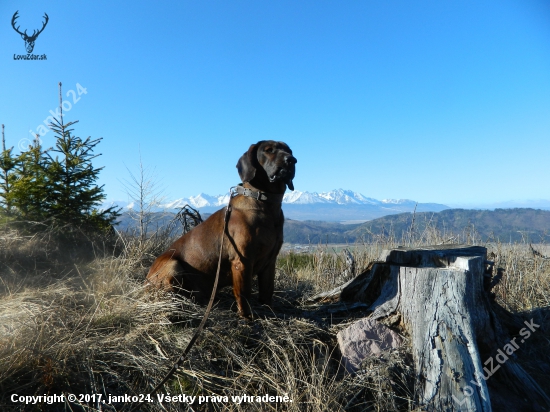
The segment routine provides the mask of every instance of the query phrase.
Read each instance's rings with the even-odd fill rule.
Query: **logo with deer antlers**
[[[20,26],[16,27],[16,21],[18,17],[18,11],[16,11],[12,18],[12,26],[17,33],[21,35],[21,36],[25,42],[25,46],[28,53],[32,53],[34,48],[35,42],[39,34],[43,31],[47,24],[49,20],[48,14],[44,13],[44,18],[45,20],[41,29],[37,30],[34,30],[32,35],[28,35],[26,29],[23,33],[19,29]]]

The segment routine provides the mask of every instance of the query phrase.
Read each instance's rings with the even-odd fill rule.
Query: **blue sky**
[[[141,160],[169,200],[204,193],[222,194],[239,181],[235,165],[241,154],[257,140],[274,139],[288,142],[298,160],[295,188],[304,191],[326,191],[337,188],[350,189],[378,199],[402,198],[451,204],[479,204],[509,200],[550,199],[550,3],[542,0],[456,1],[238,1],[25,1],[0,2],[0,122],[6,125],[7,146],[24,143],[58,104],[58,82],[62,81],[64,98],[71,106],[64,119],[80,121],[74,132],[81,136],[103,137],[96,165],[105,167],[100,176],[109,199],[127,199],[123,181],[129,178],[128,168],[135,173]],[[49,13],[49,24],[37,39],[33,54],[47,54],[47,61],[14,61],[14,54],[25,54],[23,39],[11,28],[11,18],[19,10],[18,25],[30,32],[41,26],[43,12]],[[54,143],[52,131],[41,137],[46,147]],[[86,88],[87,94],[77,95],[77,83]]]

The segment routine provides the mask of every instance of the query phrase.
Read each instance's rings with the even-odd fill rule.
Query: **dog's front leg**
[[[250,300],[252,292],[252,277],[253,269],[251,263],[246,261],[243,259],[236,259],[232,264],[231,268],[232,272],[233,290],[237,303],[239,315],[250,320],[251,316]]]
[[[272,299],[274,291],[274,285],[276,266],[276,260],[272,260],[274,261],[269,262],[266,268],[262,272],[258,274],[259,301],[259,302],[268,306],[272,307]]]

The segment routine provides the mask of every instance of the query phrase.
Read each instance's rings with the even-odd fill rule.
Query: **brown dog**
[[[240,316],[251,317],[250,302],[253,275],[258,274],[259,296],[260,303],[271,305],[274,285],[276,259],[283,242],[283,226],[284,218],[281,206],[283,195],[287,186],[292,191],[296,160],[287,144],[282,142],[272,141],[261,141],[250,146],[237,163],[239,175],[244,185],[237,189],[238,195],[231,199],[231,212],[225,234],[220,272],[219,287],[232,285]],[[216,212],[205,221],[174,242],[169,249],[155,260],[147,276],[148,283],[166,290],[170,290],[194,296],[203,301],[209,297],[212,292],[216,274],[225,213],[225,208]]]

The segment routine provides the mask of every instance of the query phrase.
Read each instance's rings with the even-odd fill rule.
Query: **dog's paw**
[[[240,320],[239,318],[239,323],[249,324],[250,323],[254,321],[254,318],[252,314],[250,314],[239,312]]]

